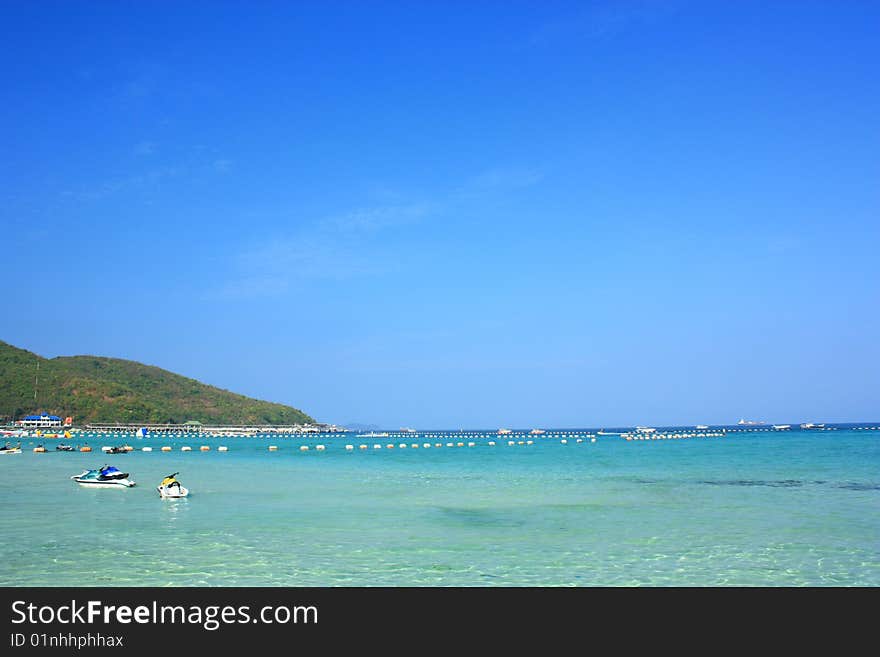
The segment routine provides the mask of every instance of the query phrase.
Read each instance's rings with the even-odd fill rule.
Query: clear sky
[[[95,354],[139,360],[245,394],[297,406],[323,421],[431,428],[561,427],[648,424],[878,420],[880,407],[880,2],[280,2],[6,2],[0,4],[0,221],[2,225],[2,339],[45,356]]]

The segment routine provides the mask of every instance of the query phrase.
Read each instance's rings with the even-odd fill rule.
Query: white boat
[[[498,436],[499,435],[507,435],[512,433],[512,430],[504,428],[502,428],[497,431]]]
[[[656,428],[637,426],[635,430],[639,433],[652,433],[656,432]]]
[[[119,488],[126,488],[136,486],[135,482],[130,480],[128,473],[124,473],[112,466],[106,466],[95,470],[86,470],[78,475],[71,476],[70,478],[80,485],[88,487]]]
[[[804,423],[800,425],[800,429],[822,429],[826,428],[824,423],[815,424],[817,423]]]
[[[785,424],[782,424],[778,425],[772,425],[773,430],[787,430],[791,428],[791,425]]]
[[[765,423],[761,421],[753,421],[742,419],[740,419],[737,424],[740,425],[745,425],[749,426],[756,425],[762,425]]]
[[[12,447],[7,443],[4,447],[0,447],[0,454],[21,454],[22,452],[20,447],[20,443],[14,447]]]
[[[542,435],[546,433],[546,431],[542,429],[539,429],[535,428],[530,431],[531,436],[532,435]]]
[[[707,425],[696,425],[696,427],[695,428],[699,430],[705,430],[709,429],[709,426]]]
[[[188,496],[189,490],[181,485],[176,478],[177,472],[164,478],[157,488],[160,497],[169,499],[178,498],[184,498]]]

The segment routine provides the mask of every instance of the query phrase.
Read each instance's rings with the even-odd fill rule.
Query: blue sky
[[[880,420],[880,276],[876,260],[880,249],[880,5],[872,2],[634,2],[2,3],[3,85],[0,94],[0,216],[4,241],[2,339],[49,357],[89,353],[140,360],[242,393],[298,406],[322,421],[420,427],[545,427],[735,422],[741,417],[771,421]]]

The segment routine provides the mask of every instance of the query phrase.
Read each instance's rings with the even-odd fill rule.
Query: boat
[[[542,429],[535,428],[530,431],[531,436],[532,435],[542,435],[546,433],[546,431]]]
[[[761,421],[753,421],[742,419],[740,419],[737,424],[740,425],[745,425],[749,426],[756,425],[762,425],[765,423]]]
[[[800,429],[824,429],[826,424],[822,423],[804,423],[800,425]]]
[[[19,442],[15,447],[11,447],[8,442],[4,447],[0,447],[0,454],[21,454],[21,447]]]
[[[84,486],[95,487],[106,487],[111,488],[132,487],[137,484],[129,479],[129,473],[123,473],[113,466],[106,465],[101,468],[93,470],[87,470],[77,475],[69,477],[77,483]]]
[[[623,435],[619,432],[610,432],[602,430],[601,430],[597,432],[597,435],[607,436],[614,435]]]
[[[497,432],[498,435],[507,435],[512,433],[512,430],[504,428],[500,428]]]
[[[637,426],[636,428],[636,432],[641,433],[646,433],[648,434],[656,432],[656,428]]]
[[[55,447],[55,451],[60,451],[71,452],[75,451],[74,447],[70,445],[64,444],[60,444]]]
[[[782,424],[778,425],[772,425],[773,430],[787,430],[791,428],[791,425],[785,424]]]
[[[165,498],[183,498],[188,496],[189,490],[181,485],[179,481],[175,477],[180,473],[176,472],[165,477],[157,487],[160,497]]]
[[[389,432],[370,432],[365,434],[357,434],[356,437],[363,438],[389,437]]]
[[[123,454],[129,451],[125,446],[103,446],[102,451],[109,454]]]
[[[707,425],[696,425],[695,429],[696,428],[698,430],[705,430],[709,429],[709,426]]]

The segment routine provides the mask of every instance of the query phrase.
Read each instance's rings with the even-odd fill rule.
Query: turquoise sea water
[[[507,437],[356,438],[352,435],[316,437],[89,439],[93,453],[33,453],[34,440],[23,441],[23,454],[0,457],[0,489],[5,505],[0,520],[0,586],[165,586],[376,586],[809,585],[880,586],[880,431],[810,431],[734,433],[722,438],[627,442],[614,435],[562,445],[558,437],[535,437],[533,445],[507,445]],[[115,464],[139,483],[133,489],[85,489],[70,481],[69,476],[106,463]],[[192,492],[188,500],[161,500],[154,489],[162,477],[174,471]],[[474,440],[474,447],[373,450],[372,444],[445,442]],[[101,454],[100,445],[125,443],[153,447],[152,453]],[[371,449],[346,451],[345,445],[363,443]],[[175,447],[169,454],[158,451],[165,444]]]

